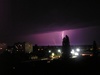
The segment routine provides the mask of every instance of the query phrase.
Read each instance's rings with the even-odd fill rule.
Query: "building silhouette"
[[[17,42],[19,43],[15,43],[14,46],[13,52],[16,52],[14,53],[18,52],[22,52],[29,53],[33,52],[33,47],[31,43],[27,42]]]
[[[4,52],[6,50],[7,46],[7,44],[5,43],[0,43],[0,54]]]

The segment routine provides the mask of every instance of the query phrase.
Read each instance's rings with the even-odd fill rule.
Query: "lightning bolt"
[[[61,32],[62,40],[64,37],[64,31]]]

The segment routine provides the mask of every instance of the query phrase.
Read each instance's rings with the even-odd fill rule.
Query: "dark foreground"
[[[16,63],[10,62],[6,62],[0,61],[0,75],[56,75],[54,74],[58,75],[56,74],[63,75],[100,75],[100,58],[78,58],[76,59],[71,59],[64,61],[66,60],[55,60],[47,63],[47,61],[38,61],[22,62],[17,62],[16,60]]]

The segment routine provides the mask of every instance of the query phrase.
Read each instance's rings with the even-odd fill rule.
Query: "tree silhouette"
[[[93,41],[93,55],[94,57],[98,56],[98,51],[96,50],[98,50],[96,41]]]
[[[66,58],[65,59],[70,57],[70,46],[69,37],[67,35],[63,38],[62,45],[62,52],[63,50],[62,58]]]

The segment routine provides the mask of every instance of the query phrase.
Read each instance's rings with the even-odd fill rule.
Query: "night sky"
[[[59,1],[49,0],[46,1],[40,0],[41,1],[37,0],[0,0],[0,40],[1,44],[3,42],[10,44],[12,44],[15,42],[31,42],[34,46],[34,44],[43,45],[61,45],[62,39],[65,35],[67,35],[69,36],[71,45],[91,45],[94,40],[100,45],[100,6],[100,2],[95,0],[82,1],[68,0],[62,1],[64,0]]]

